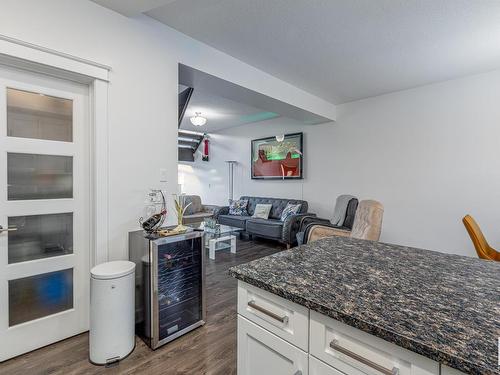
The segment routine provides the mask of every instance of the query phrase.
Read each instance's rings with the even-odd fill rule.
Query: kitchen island
[[[269,333],[265,347],[280,345],[291,353],[297,348],[295,374],[397,374],[451,374],[461,372],[475,374],[499,374],[498,357],[498,339],[500,335],[500,263],[407,247],[340,237],[332,237],[232,268],[229,273],[239,280],[238,303],[238,366],[241,375],[247,375],[249,365],[244,357],[253,351],[263,358],[264,350],[254,343],[261,333]],[[243,336],[244,330],[255,331],[255,335]],[[287,357],[282,353],[277,358]],[[325,367],[324,371],[316,368]]]

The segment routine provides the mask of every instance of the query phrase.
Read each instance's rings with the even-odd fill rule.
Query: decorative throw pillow
[[[301,203],[297,204],[287,203],[287,205],[283,211],[282,210],[281,221],[284,221],[290,216],[298,213],[301,207]]]
[[[230,200],[229,203],[230,203],[229,208],[229,213],[230,215],[239,216],[248,216],[247,208],[248,202],[248,200]]]
[[[268,219],[272,206],[272,204],[257,204],[255,208],[254,213],[252,217],[255,218]]]

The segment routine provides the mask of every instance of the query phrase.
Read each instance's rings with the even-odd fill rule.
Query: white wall
[[[460,220],[468,212],[477,219],[493,247],[500,241],[500,70],[491,73],[478,75],[367,99],[338,106],[337,122],[314,126],[301,126],[285,119],[279,119],[233,128],[212,137],[212,162],[206,163],[199,161],[189,166],[182,166],[181,171],[185,176],[186,192],[199,193],[207,203],[224,203],[226,199],[226,167],[221,161],[233,158],[241,162],[236,169],[235,196],[243,194],[303,198],[309,202],[311,211],[331,218],[334,201],[339,194],[348,193],[356,195],[362,199],[373,198],[381,201],[385,207],[382,241],[426,248],[447,252],[475,256],[472,245]],[[249,168],[250,139],[296,131],[302,129],[305,133],[305,180],[280,182],[251,181]]]
[[[149,187],[159,187],[160,167],[167,170],[168,184],[166,188],[169,195],[177,190],[177,86],[179,62],[303,108],[329,118],[335,118],[335,107],[323,100],[313,96],[216,50],[183,35],[146,17],[129,19],[86,0],[2,0],[0,14],[0,34],[74,55],[111,66],[109,97],[109,132],[110,232],[110,259],[118,259],[127,257],[128,231],[138,228],[137,219],[142,213],[144,196]]]

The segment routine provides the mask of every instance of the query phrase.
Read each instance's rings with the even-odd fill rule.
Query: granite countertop
[[[500,335],[500,262],[495,262],[407,247],[340,237],[332,237],[231,268],[229,272],[234,277],[412,351],[464,372],[474,374],[500,374],[500,368],[497,364],[498,342]]]

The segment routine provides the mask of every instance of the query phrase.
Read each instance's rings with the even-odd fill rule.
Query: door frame
[[[109,257],[109,183],[108,176],[109,166],[108,103],[108,92],[110,67],[96,62],[38,45],[0,34],[0,65],[43,74],[88,85],[89,91],[90,158],[89,162],[90,172],[90,247],[91,251],[89,269],[94,265],[108,261]]]

